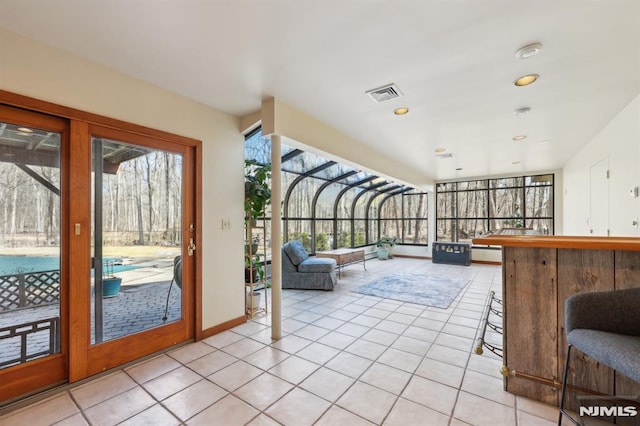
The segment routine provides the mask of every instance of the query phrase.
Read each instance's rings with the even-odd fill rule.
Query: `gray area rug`
[[[446,309],[461,291],[468,283],[469,279],[439,277],[423,274],[394,274],[374,281],[358,288],[353,292],[374,296]]]

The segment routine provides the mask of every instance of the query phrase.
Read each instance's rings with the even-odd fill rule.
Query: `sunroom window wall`
[[[380,236],[380,214],[378,210],[383,200],[398,199],[392,202],[397,210],[392,219],[395,225],[381,225],[385,232],[392,226],[394,237],[404,240],[404,229],[420,229],[418,241],[426,246],[426,217],[420,215],[404,217],[403,197],[396,191],[407,192],[413,188],[392,183],[369,173],[356,170],[349,166],[325,159],[320,156],[283,145],[281,177],[283,208],[283,233],[277,242],[269,235],[271,210],[270,205],[265,213],[266,228],[263,235],[267,242],[267,250],[293,239],[301,240],[308,252],[313,254],[317,251],[347,247],[360,247],[370,244],[375,244]],[[255,159],[260,164],[268,164],[271,160],[270,139],[262,137],[259,129],[246,137],[245,159]]]
[[[543,234],[553,234],[553,174],[523,176],[456,182],[440,183],[436,184],[436,237],[437,241],[470,242],[473,238],[507,229],[525,230]]]

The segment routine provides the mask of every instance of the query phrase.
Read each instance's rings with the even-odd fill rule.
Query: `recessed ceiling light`
[[[521,59],[526,59],[540,52],[542,47],[542,43],[535,43],[527,44],[516,51],[515,54],[516,58]]]
[[[521,141],[527,138],[527,136],[525,135],[517,135],[513,137],[512,140],[517,141]]]
[[[537,143],[541,144],[548,144],[552,141],[548,140],[542,140]]]
[[[514,81],[514,85],[520,87],[526,86],[531,84],[535,82],[539,77],[539,75],[537,74],[529,74],[521,77],[520,77]]]
[[[514,114],[518,116],[528,114],[531,110],[531,108],[529,107],[522,107],[514,110]]]
[[[436,148],[435,151],[437,153],[442,153],[446,151],[446,149],[441,147],[440,148]]]
[[[512,164],[515,165],[520,164],[520,161],[513,161]]]
[[[404,115],[408,113],[409,111],[409,109],[405,107],[400,107],[402,108],[398,108],[393,111],[395,115]]]
[[[33,133],[33,130],[29,128],[24,127],[20,127],[16,129],[20,132],[27,133]]]
[[[459,167],[454,170],[459,171],[463,170],[463,168],[461,167]]]

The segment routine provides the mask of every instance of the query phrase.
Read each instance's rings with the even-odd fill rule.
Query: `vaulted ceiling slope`
[[[529,2],[509,0],[330,0],[318,1],[296,0],[259,1],[245,0],[89,0],[0,0],[0,26],[239,116],[259,110],[262,99],[272,96],[413,168],[421,168],[432,180],[558,169],[640,93],[640,2],[636,0],[541,0]],[[404,96],[380,103],[374,102],[365,91],[393,82]],[[543,44],[539,53],[526,59],[516,59],[515,50],[533,41]],[[539,81],[527,87],[514,87],[513,80],[527,73],[539,74]],[[454,158],[437,159],[435,149],[442,148]],[[409,114],[397,117],[392,111],[400,106],[409,108]],[[524,107],[532,108],[528,114],[516,115],[513,110]],[[517,135],[527,135],[525,140],[513,141]]]

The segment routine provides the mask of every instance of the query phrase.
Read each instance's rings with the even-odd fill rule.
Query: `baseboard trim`
[[[430,259],[430,257],[422,256],[411,255],[397,254],[393,254],[393,257],[404,258],[418,259],[422,260],[426,260]]]
[[[198,333],[197,340],[201,340],[222,332],[242,324],[248,320],[244,314],[243,316],[238,317],[214,326],[206,329]]]

